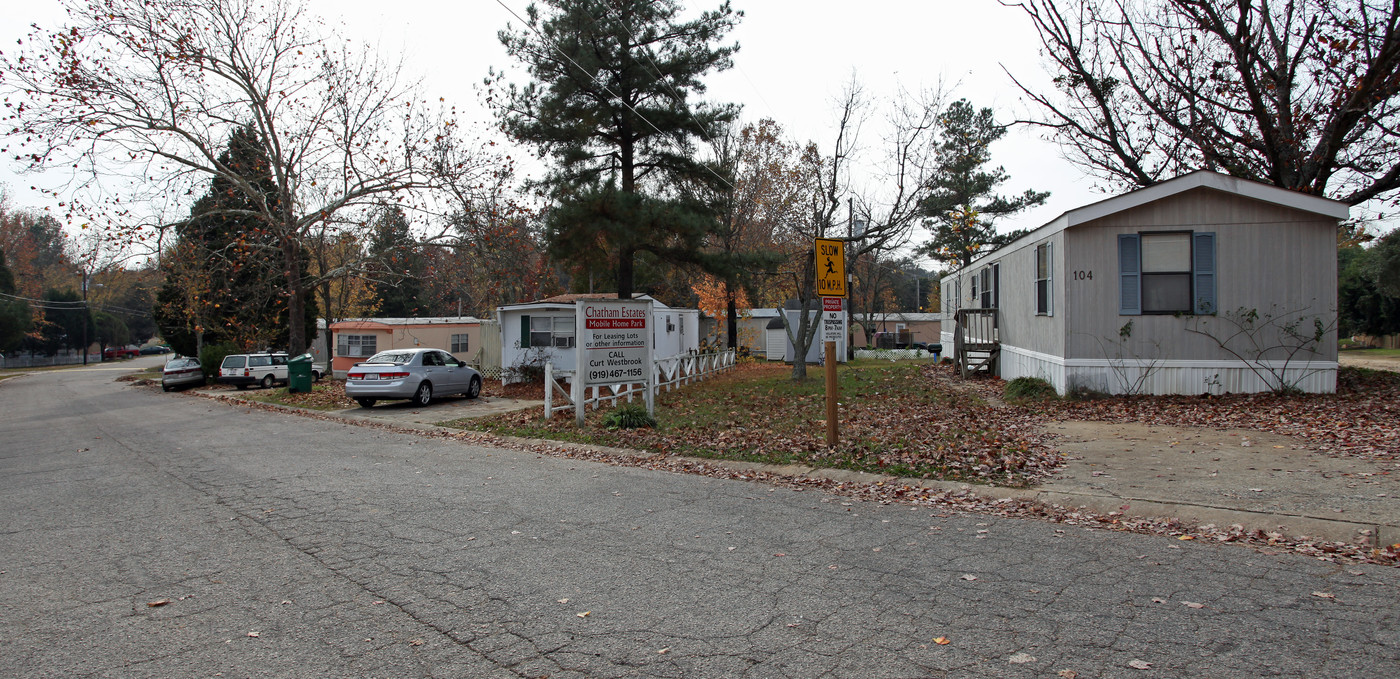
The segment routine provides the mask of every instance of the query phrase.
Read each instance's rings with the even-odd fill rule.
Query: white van
[[[263,388],[271,388],[276,384],[285,384],[288,380],[288,355],[284,353],[257,353],[255,354],[232,354],[226,356],[220,366],[217,382],[234,385],[239,389],[245,389],[252,384],[259,384]]]

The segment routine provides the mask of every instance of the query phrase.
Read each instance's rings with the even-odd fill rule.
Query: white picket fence
[[[606,403],[615,406],[621,398],[630,403],[638,395],[646,400],[648,413],[653,413],[655,393],[649,393],[644,382],[582,388],[573,380],[576,371],[555,369],[551,361],[545,364],[545,390],[544,419],[551,419],[555,413],[573,409],[577,423],[581,425],[589,405],[596,411]],[[733,368],[737,358],[733,349],[722,352],[676,356],[652,361],[653,383],[657,392],[664,388],[669,391]]]

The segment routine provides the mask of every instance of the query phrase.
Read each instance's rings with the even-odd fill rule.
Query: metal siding
[[[1216,316],[1122,315],[1118,312],[1118,235],[1142,231],[1186,229],[1215,232],[1217,307],[1221,314],[1240,309],[1306,310],[1307,314],[1321,314],[1326,325],[1336,319],[1336,223],[1328,218],[1201,188],[1066,230],[1069,265],[1060,280],[1069,286],[1063,315],[1073,315],[1066,354],[1068,358],[1103,359],[1127,321],[1135,323],[1125,350],[1139,358],[1222,360],[1233,358],[1208,337],[1187,333],[1186,324],[1193,321],[1217,324],[1224,319]],[[1300,353],[1299,360],[1336,360],[1335,328],[1324,338],[1318,354]],[[1073,271],[1093,272],[1093,279],[1075,280]]]

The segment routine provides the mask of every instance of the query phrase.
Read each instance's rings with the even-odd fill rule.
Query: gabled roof
[[[618,300],[618,293],[575,293],[558,295],[530,302],[498,306],[497,311],[512,311],[528,309],[553,310],[573,310],[579,301],[597,301]],[[650,301],[653,308],[669,309],[670,307],[646,294],[636,294],[632,299],[636,301]]]
[[[1349,219],[1349,204],[1246,179],[1234,177],[1209,170],[1199,170],[1142,188],[1067,211],[1054,220],[1035,229],[1013,242],[977,258],[973,264],[1007,250],[1018,248],[1028,241],[1040,240],[1075,226],[1096,220],[1196,189],[1205,188],[1339,220]],[[944,279],[955,276],[962,268],[945,275]]]

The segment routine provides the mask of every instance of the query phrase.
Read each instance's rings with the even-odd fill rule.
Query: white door
[[[787,341],[786,332],[784,328],[766,329],[766,359],[773,361],[780,361],[784,359]]]

